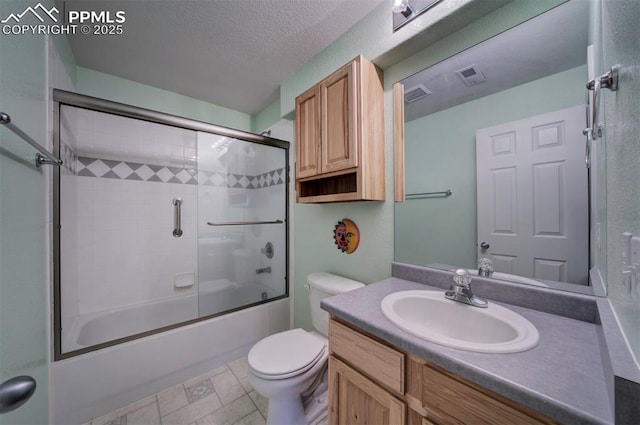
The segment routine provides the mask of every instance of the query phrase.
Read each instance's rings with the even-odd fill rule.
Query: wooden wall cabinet
[[[407,354],[362,332],[332,318],[329,327],[329,425],[375,424],[408,425],[510,425],[514,424],[533,425],[557,425],[558,423],[526,407],[434,365],[418,357]]]
[[[381,71],[363,57],[359,56],[296,98],[296,180],[297,202],[310,203],[385,199],[384,158],[384,111],[383,84]]]

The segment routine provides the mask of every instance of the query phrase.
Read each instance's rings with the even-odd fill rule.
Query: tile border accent
[[[197,185],[246,189],[257,189],[284,184],[286,180],[285,167],[276,169],[257,175],[246,175],[224,172],[201,170],[194,168],[185,168],[148,164],[126,161],[119,161],[79,156],[75,162],[75,166],[72,173],[82,177],[104,178],[137,181]]]
[[[61,141],[60,144],[60,158],[63,162],[61,168],[63,173],[67,175],[77,175],[77,156],[75,152],[72,148]]]

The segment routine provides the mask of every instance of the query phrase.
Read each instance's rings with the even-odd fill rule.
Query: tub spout
[[[259,274],[257,275],[264,273],[271,273],[271,267],[264,267],[266,268],[262,268],[256,269],[256,274]]]

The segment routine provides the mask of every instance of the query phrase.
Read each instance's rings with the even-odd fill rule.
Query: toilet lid
[[[310,368],[321,358],[325,351],[325,344],[318,338],[302,329],[294,329],[266,337],[253,346],[248,355],[248,362],[250,367],[259,376],[275,378],[281,378],[293,376],[304,372]]]

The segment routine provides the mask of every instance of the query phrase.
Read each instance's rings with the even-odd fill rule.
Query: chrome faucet
[[[453,278],[455,284],[451,286],[449,290],[445,292],[445,298],[477,307],[484,308],[488,307],[488,301],[482,298],[475,296],[472,292],[470,284],[471,284],[471,278],[468,271],[465,269],[457,269]]]
[[[488,258],[481,258],[478,263],[478,276],[485,277],[491,277],[494,271],[491,260]]]

